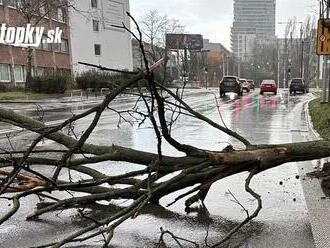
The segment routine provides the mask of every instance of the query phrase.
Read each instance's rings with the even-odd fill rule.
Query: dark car
[[[229,92],[233,92],[239,95],[240,96],[243,94],[242,85],[238,77],[234,76],[224,76],[220,83],[219,87],[220,91],[220,97],[225,96],[226,93]]]
[[[242,86],[242,90],[247,92],[248,94],[250,91],[250,85],[246,79],[239,79],[240,83],[241,81]]]
[[[276,96],[277,92],[277,85],[275,81],[273,80],[263,80],[260,86],[260,94],[262,94],[266,92],[273,92]]]
[[[250,87],[250,89],[254,90],[255,89],[255,85],[254,80],[249,80],[248,78],[247,82],[249,83]]]
[[[298,92],[307,93],[309,92],[309,88],[307,83],[306,82],[303,78],[295,78],[290,81],[289,88],[290,94],[292,94]]]

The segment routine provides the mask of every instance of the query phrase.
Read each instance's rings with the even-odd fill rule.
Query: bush
[[[41,76],[33,77],[32,81],[30,85],[30,90],[33,92],[42,93],[53,94],[57,93],[58,94],[63,94],[68,88],[70,84],[71,78],[71,76],[69,72],[63,71],[54,71],[52,72],[48,72]]]
[[[112,73],[93,70],[89,71],[83,72],[77,76],[75,80],[77,84],[77,87],[80,89],[86,90],[87,88],[91,88],[95,90],[99,90],[102,88],[107,88],[111,89],[116,88],[116,85],[120,85],[130,80],[135,76],[131,74],[119,73]],[[142,79],[139,83],[140,87],[144,85],[144,83]],[[132,87],[136,87],[136,84],[135,86]]]
[[[0,92],[8,92],[9,91],[9,87],[4,84],[0,84]]]

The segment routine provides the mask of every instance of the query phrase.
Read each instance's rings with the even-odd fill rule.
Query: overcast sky
[[[233,0],[130,0],[131,12],[135,17],[143,16],[144,13],[149,10],[157,10],[161,13],[167,15],[171,18],[177,19],[186,26],[186,30],[190,33],[201,33],[204,37],[209,39],[213,42],[220,42],[228,48],[230,48],[230,30],[233,20]],[[282,22],[286,21],[290,18],[296,16],[298,21],[302,21],[309,15],[315,15],[315,2],[317,5],[317,0],[277,0],[277,22]],[[277,25],[277,36],[283,36],[284,28],[285,25]],[[314,4],[314,11],[312,7]]]

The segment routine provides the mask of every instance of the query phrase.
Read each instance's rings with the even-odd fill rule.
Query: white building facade
[[[132,71],[133,67],[131,36],[126,30],[114,27],[112,25],[121,26],[123,22],[127,28],[130,28],[130,20],[126,13],[129,12],[129,0],[77,0],[75,8],[70,11],[70,28],[71,48],[73,72],[77,74],[92,68],[77,63],[84,62],[92,64],[100,65],[114,69],[128,70]]]

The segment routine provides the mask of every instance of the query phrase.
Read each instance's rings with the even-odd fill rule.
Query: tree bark
[[[26,90],[30,90],[31,88],[31,84],[33,79],[32,75],[33,61],[33,49],[30,47],[28,47],[27,50],[27,58],[26,75],[26,79],[25,88]]]

